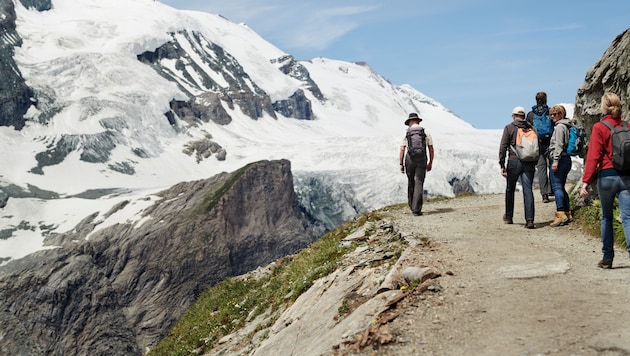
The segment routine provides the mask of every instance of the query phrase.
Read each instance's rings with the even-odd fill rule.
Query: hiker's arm
[[[431,171],[434,157],[434,150],[433,145],[429,145],[428,147],[429,155],[429,160],[427,166],[427,171]]]
[[[404,173],[404,158],[406,147],[407,146],[400,146],[399,154],[399,158],[400,168],[401,173]]]

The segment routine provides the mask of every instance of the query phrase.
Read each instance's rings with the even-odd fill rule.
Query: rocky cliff
[[[22,45],[22,40],[16,30],[16,15],[13,1],[9,0],[0,0],[0,72],[3,78],[0,82],[0,126],[12,126],[16,129],[20,129],[25,125],[25,120],[24,116],[32,103],[33,91],[27,86],[13,57],[14,53],[14,47],[18,47]],[[34,8],[40,11],[50,9],[51,4],[49,0],[21,0],[22,4],[26,7]]]
[[[601,118],[600,102],[602,95],[606,92],[612,92],[619,95],[624,105],[622,113],[625,120],[629,120],[630,90],[630,29],[628,29],[614,39],[609,47],[598,61],[590,68],[586,74],[584,83],[580,87],[577,93],[574,111],[574,116],[580,123],[584,124],[588,134],[590,134],[592,125]]]
[[[232,173],[224,173],[205,180],[182,183],[160,193],[155,203],[142,212],[142,218],[134,223],[117,224],[94,232],[96,214],[89,216],[69,234],[48,237],[47,243],[56,248],[39,252],[9,263],[0,269],[0,324],[0,354],[21,355],[51,354],[56,355],[139,355],[157,343],[174,323],[205,289],[228,276],[238,275],[305,247],[316,238],[297,203],[289,161],[259,161]],[[111,208],[110,214],[125,210],[127,201]]]

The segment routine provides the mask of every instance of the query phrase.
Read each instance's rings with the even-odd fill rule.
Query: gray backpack
[[[621,127],[613,127],[610,123],[605,120],[599,121],[610,129],[612,142],[612,162],[616,170],[626,175],[630,174],[630,128],[627,122],[623,121]]]
[[[415,162],[426,162],[427,158],[426,149],[426,135],[423,128],[419,126],[414,126],[409,128],[408,128],[406,136],[407,140],[407,152],[411,159]]]

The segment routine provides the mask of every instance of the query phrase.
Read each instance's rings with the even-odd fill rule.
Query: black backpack
[[[419,126],[413,126],[408,129],[406,134],[407,142],[407,152],[411,159],[415,162],[419,162],[424,161],[425,163],[427,159],[426,148],[426,135],[423,128]]]
[[[624,121],[621,127],[615,127],[605,120],[599,121],[610,129],[612,142],[612,160],[614,168],[618,171],[630,174],[630,127],[628,127],[628,123]]]

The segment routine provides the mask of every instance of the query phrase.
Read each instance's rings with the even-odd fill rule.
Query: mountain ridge
[[[113,207],[105,216],[124,215],[126,210],[134,211],[140,205],[143,219],[99,227],[99,212],[91,214],[71,232],[64,234],[49,234],[44,244],[51,248],[9,262],[0,268],[0,293],[3,304],[0,315],[3,327],[0,331],[0,352],[4,354],[141,354],[160,340],[172,325],[206,288],[230,276],[241,274],[303,248],[318,238],[296,200],[289,161],[253,162],[235,172],[221,174],[205,180],[184,182],[140,200],[127,199]]]

